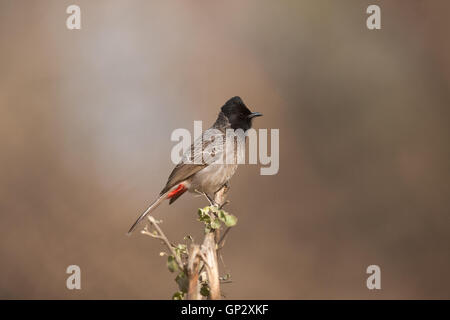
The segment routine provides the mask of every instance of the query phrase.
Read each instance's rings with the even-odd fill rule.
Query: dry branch
[[[166,246],[175,260],[181,273],[187,278],[187,289],[182,289],[186,294],[186,298],[190,300],[200,300],[205,293],[201,292],[201,287],[205,280],[202,271],[206,269],[207,282],[209,290],[208,298],[214,300],[221,299],[219,268],[217,251],[223,247],[224,240],[230,229],[229,226],[225,231],[221,237],[219,228],[211,229],[206,233],[202,245],[192,243],[187,254],[186,263],[181,259],[179,249],[171,244],[169,240],[160,227],[158,221],[153,217],[149,215],[148,220],[155,231],[151,232],[146,226],[142,233],[154,238],[161,240]],[[214,201],[217,205],[217,209],[221,209],[226,203],[226,197],[228,190],[228,186],[224,186],[215,194]],[[216,219],[215,215],[217,211],[213,213],[209,213],[210,219]],[[185,256],[187,251],[183,251]]]
[[[148,216],[148,219],[153,227],[155,228],[157,232],[156,234],[151,232],[146,228],[142,231],[142,233],[152,237],[155,238],[160,239],[167,247],[171,253],[175,258],[177,264],[181,271],[185,268],[184,267],[183,263],[180,258],[176,253],[173,247],[167,237],[159,226],[157,221],[155,220],[153,216]]]

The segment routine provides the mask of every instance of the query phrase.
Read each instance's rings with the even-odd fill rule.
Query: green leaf
[[[224,222],[227,227],[231,227],[237,224],[237,217],[224,211],[225,210],[221,210],[218,212],[218,216],[221,221]]]
[[[180,291],[184,292],[185,294],[188,290],[189,281],[188,279],[184,272],[183,271],[179,273],[175,279],[175,280],[179,287]]]
[[[176,292],[175,292],[172,297],[173,300],[183,300],[184,298],[184,293],[180,291]]]
[[[221,225],[220,220],[218,219],[214,219],[211,223],[211,229],[219,229]]]
[[[233,215],[229,214],[225,216],[225,220],[224,222],[227,227],[232,227],[236,225],[237,223],[237,217]]]
[[[210,223],[211,219],[207,212],[208,212],[207,207],[206,208],[200,209],[198,211],[198,220],[202,222],[209,223]]]
[[[183,254],[187,254],[187,252],[186,245],[184,244],[178,244],[174,249],[177,256],[181,259],[181,257]]]
[[[210,211],[214,213],[217,213],[218,212],[218,208],[215,206],[210,206],[208,207],[209,211]]]
[[[227,214],[224,210],[220,210],[218,213],[218,218],[223,222],[225,222],[225,219]]]
[[[171,256],[168,256],[167,266],[170,272],[173,272],[178,271],[178,266],[176,262],[175,257],[173,255],[169,255]]]
[[[200,290],[200,294],[205,297],[208,297],[209,296],[210,290],[208,284],[204,283],[203,285],[202,283],[202,286]]]
[[[231,279],[231,275],[228,273],[226,274],[222,277],[221,276],[220,280],[227,281]]]

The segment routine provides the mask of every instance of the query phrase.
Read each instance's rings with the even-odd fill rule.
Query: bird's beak
[[[262,116],[263,114],[258,112],[254,112],[249,115],[248,116],[249,119],[253,119],[251,118]]]

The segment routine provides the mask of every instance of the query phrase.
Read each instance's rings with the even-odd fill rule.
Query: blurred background
[[[233,283],[222,285],[225,296],[231,299],[398,299],[450,298],[450,167],[449,121],[450,83],[449,2],[444,0],[424,1],[312,1],[138,1],[88,0],[66,1],[0,1],[0,298],[41,299],[167,299],[178,289],[173,275],[167,269],[162,244],[137,232],[127,238],[126,230],[161,190],[172,168],[170,135],[175,128],[193,129],[193,120],[204,120],[204,127],[212,124],[225,100],[239,94],[251,109],[265,114],[253,122],[256,128],[280,129],[280,173],[261,177],[258,166],[241,166],[231,182],[228,211],[239,217],[239,223],[230,233],[223,254],[222,273],[232,273]],[[162,227],[173,242],[179,242],[189,233],[199,242],[203,231],[196,219],[196,209],[205,205],[205,199],[185,195],[172,205],[163,204],[154,216],[164,220]],[[366,28],[366,9],[371,3],[380,5],[382,30],[371,31]],[[66,29],[66,8],[73,3],[81,6],[81,30]],[[81,290],[66,289],[66,267],[72,264],[81,266]],[[366,289],[366,268],[373,263],[381,267],[381,290]]]

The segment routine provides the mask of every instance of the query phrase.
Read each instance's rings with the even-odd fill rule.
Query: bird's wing
[[[165,193],[177,184],[189,178],[199,171],[211,164],[205,160],[213,158],[217,158],[222,155],[224,147],[224,137],[223,133],[216,129],[208,129],[198,138],[194,142],[191,146],[190,149],[185,152],[180,163],[178,163],[171,173],[169,177],[166,185],[161,192],[161,194]]]

